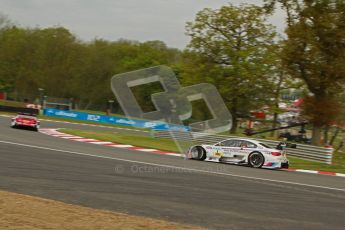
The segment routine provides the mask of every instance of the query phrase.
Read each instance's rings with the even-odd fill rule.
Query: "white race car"
[[[280,143],[276,148],[272,148],[263,143],[262,142],[250,139],[242,139],[232,138],[220,142],[214,145],[200,145],[192,146],[189,150],[187,156],[191,159],[202,160],[200,161],[206,160],[227,163],[243,165],[248,165],[255,168],[268,168],[272,169],[287,168],[289,167],[289,162],[284,151],[285,143]],[[296,148],[296,145],[293,145],[292,148]]]

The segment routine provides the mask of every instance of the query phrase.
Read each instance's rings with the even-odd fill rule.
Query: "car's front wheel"
[[[261,154],[263,153],[257,152],[253,152],[249,155],[248,160],[248,162],[251,167],[256,168],[261,168],[263,165],[265,161],[265,159],[263,155]]]
[[[189,157],[192,159],[198,160],[202,161],[206,159],[206,151],[200,146],[194,146],[190,151],[191,156]]]

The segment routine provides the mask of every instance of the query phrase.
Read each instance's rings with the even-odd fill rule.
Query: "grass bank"
[[[25,107],[26,104],[23,102],[10,101],[6,100],[0,100],[0,105],[6,106],[17,107]]]
[[[60,129],[61,132],[73,135],[89,138],[105,141],[108,141],[121,144],[128,144],[143,147],[156,149],[168,151],[177,152],[178,150],[174,142],[168,139],[159,139],[148,136],[138,135],[129,134],[116,132],[92,131],[81,130],[67,129]]]

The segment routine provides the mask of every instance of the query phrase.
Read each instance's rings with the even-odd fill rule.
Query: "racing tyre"
[[[248,162],[251,167],[256,168],[261,168],[263,165],[265,161],[265,159],[263,155],[259,152],[252,152],[248,157]]]
[[[191,149],[190,154],[191,152],[191,159],[199,160],[202,161],[206,159],[206,151],[200,146],[195,146]]]

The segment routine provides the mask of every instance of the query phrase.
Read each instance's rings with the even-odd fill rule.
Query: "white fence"
[[[156,138],[161,138],[174,139],[171,137],[180,141],[186,142],[188,141],[193,143],[193,145],[202,144],[214,144],[223,140],[231,138],[238,138],[240,137],[222,135],[218,135],[202,133],[194,132],[172,131],[154,131],[152,135]],[[300,158],[306,160],[324,163],[331,164],[333,155],[333,148],[321,147],[314,146],[310,145],[301,144],[297,143],[297,148],[286,148],[286,152],[288,156],[292,156]],[[275,141],[263,139],[255,139],[269,146],[273,148],[277,146],[281,142]],[[247,139],[253,139],[255,138],[246,138]]]

